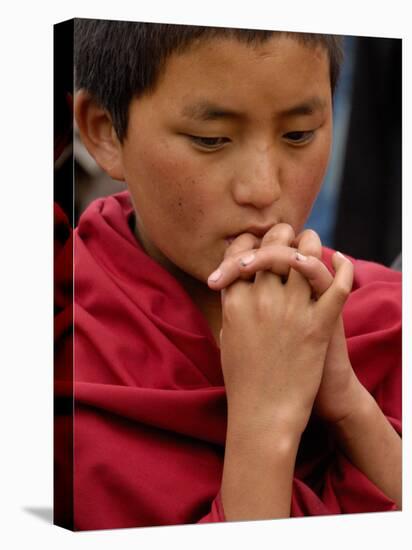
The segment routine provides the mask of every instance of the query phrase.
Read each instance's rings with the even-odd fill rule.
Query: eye
[[[295,131],[286,133],[283,137],[288,141],[291,143],[299,145],[308,143],[313,139],[315,132],[314,130],[310,130],[308,131]]]
[[[209,150],[215,150],[219,149],[225,145],[225,143],[231,141],[227,138],[223,137],[205,137],[189,135],[190,140],[196,145],[204,149]]]

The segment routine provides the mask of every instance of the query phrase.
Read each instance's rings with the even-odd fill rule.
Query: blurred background
[[[322,188],[306,225],[319,233],[324,244],[358,258],[371,260],[401,268],[401,248],[402,226],[401,220],[402,186],[402,39],[358,37],[344,37],[345,60],[334,100],[334,141],[331,161]]]
[[[358,258],[371,260],[401,269],[402,110],[402,40],[398,39],[346,36],[344,40],[345,59],[334,99],[334,138],[332,158],[322,188],[306,225],[319,233],[323,244]],[[75,227],[82,212],[93,199],[126,189],[123,183],[113,180],[101,171],[82,144],[77,131],[74,127],[74,144],[67,143],[55,162],[55,199],[66,212],[71,222]],[[73,184],[75,198],[73,207]]]

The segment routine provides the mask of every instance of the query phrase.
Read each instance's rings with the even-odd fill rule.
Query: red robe
[[[219,352],[207,323],[182,286],[163,268],[143,252],[132,232],[133,211],[128,192],[93,202],[82,216],[74,237],[75,287],[74,327],[75,331],[74,364],[75,418],[74,427],[74,528],[78,530],[224,521],[224,512],[219,494],[223,463],[226,426],[226,402]],[[374,263],[354,260],[355,278],[353,290],[344,309],[344,321],[351,361],[359,379],[372,394],[396,430],[401,431],[401,274]],[[292,516],[298,516],[394,510],[396,505],[342,454],[324,424],[312,416],[302,438],[296,462],[292,501]],[[330,266],[332,251],[324,248],[324,262]]]

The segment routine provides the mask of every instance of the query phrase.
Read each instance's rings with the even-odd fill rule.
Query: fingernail
[[[336,250],[336,255],[342,258],[346,258],[345,257],[341,252],[337,251]]]
[[[240,259],[240,263],[242,266],[246,266],[253,262],[253,261],[255,258],[255,254],[252,253]]]
[[[214,282],[218,281],[222,274],[222,271],[219,269],[218,269],[212,273],[208,278],[208,281]]]
[[[296,254],[296,260],[301,261],[306,261],[307,259],[307,257],[298,252]]]

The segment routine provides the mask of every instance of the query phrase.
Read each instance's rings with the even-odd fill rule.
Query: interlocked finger
[[[335,270],[335,275],[332,283],[329,287],[318,300],[320,307],[326,309],[331,313],[333,318],[337,318],[341,312],[344,305],[351,291],[353,283],[354,268],[351,261],[340,253],[336,251],[332,258],[332,263]]]
[[[320,238],[314,230],[305,230],[296,238],[293,244],[297,245],[299,253],[306,257],[311,256],[313,260],[321,258],[322,250]],[[287,284],[289,291],[295,296],[299,296],[302,298],[311,299],[314,293],[314,290],[310,280],[300,268],[299,270],[292,268],[290,272]],[[308,267],[314,267],[315,261],[310,264],[304,264]],[[320,283],[324,283],[324,279],[321,279]],[[320,273],[324,274],[323,269]]]
[[[295,240],[294,243],[300,253],[307,256],[313,256],[320,259],[322,255],[322,246],[321,241],[317,233],[310,229],[308,229],[301,232]]]
[[[295,238],[295,233],[293,229],[289,224],[283,223],[278,223],[271,228],[262,238],[261,249],[269,246],[278,245],[289,247]],[[289,269],[287,269],[285,273],[284,269],[277,269],[276,261],[272,262],[270,270],[275,274],[279,275],[279,283],[282,283],[282,280],[286,279],[289,273]],[[255,283],[266,277],[262,277],[262,271],[258,271],[256,274]]]
[[[305,277],[312,289],[312,294],[315,298],[319,298],[331,285],[333,282],[333,276],[323,262],[314,256],[306,256],[298,252],[291,260],[291,268]]]
[[[278,223],[271,228],[263,237],[262,240],[261,247],[265,246],[269,244],[279,244],[289,246],[291,246],[291,244],[295,238],[295,233],[293,229],[289,224],[283,223]]]
[[[250,233],[243,233],[234,239],[229,245],[225,252],[224,257],[225,259],[230,257],[235,256],[242,252],[249,250],[254,249],[259,247],[261,243],[261,239]]]
[[[220,290],[238,278],[246,280],[253,278],[253,274],[241,273],[239,266],[239,259],[243,253],[249,253],[260,246],[261,239],[250,233],[245,233],[240,235],[231,242],[225,252],[223,260],[216,270],[208,277],[208,286],[216,290]]]

